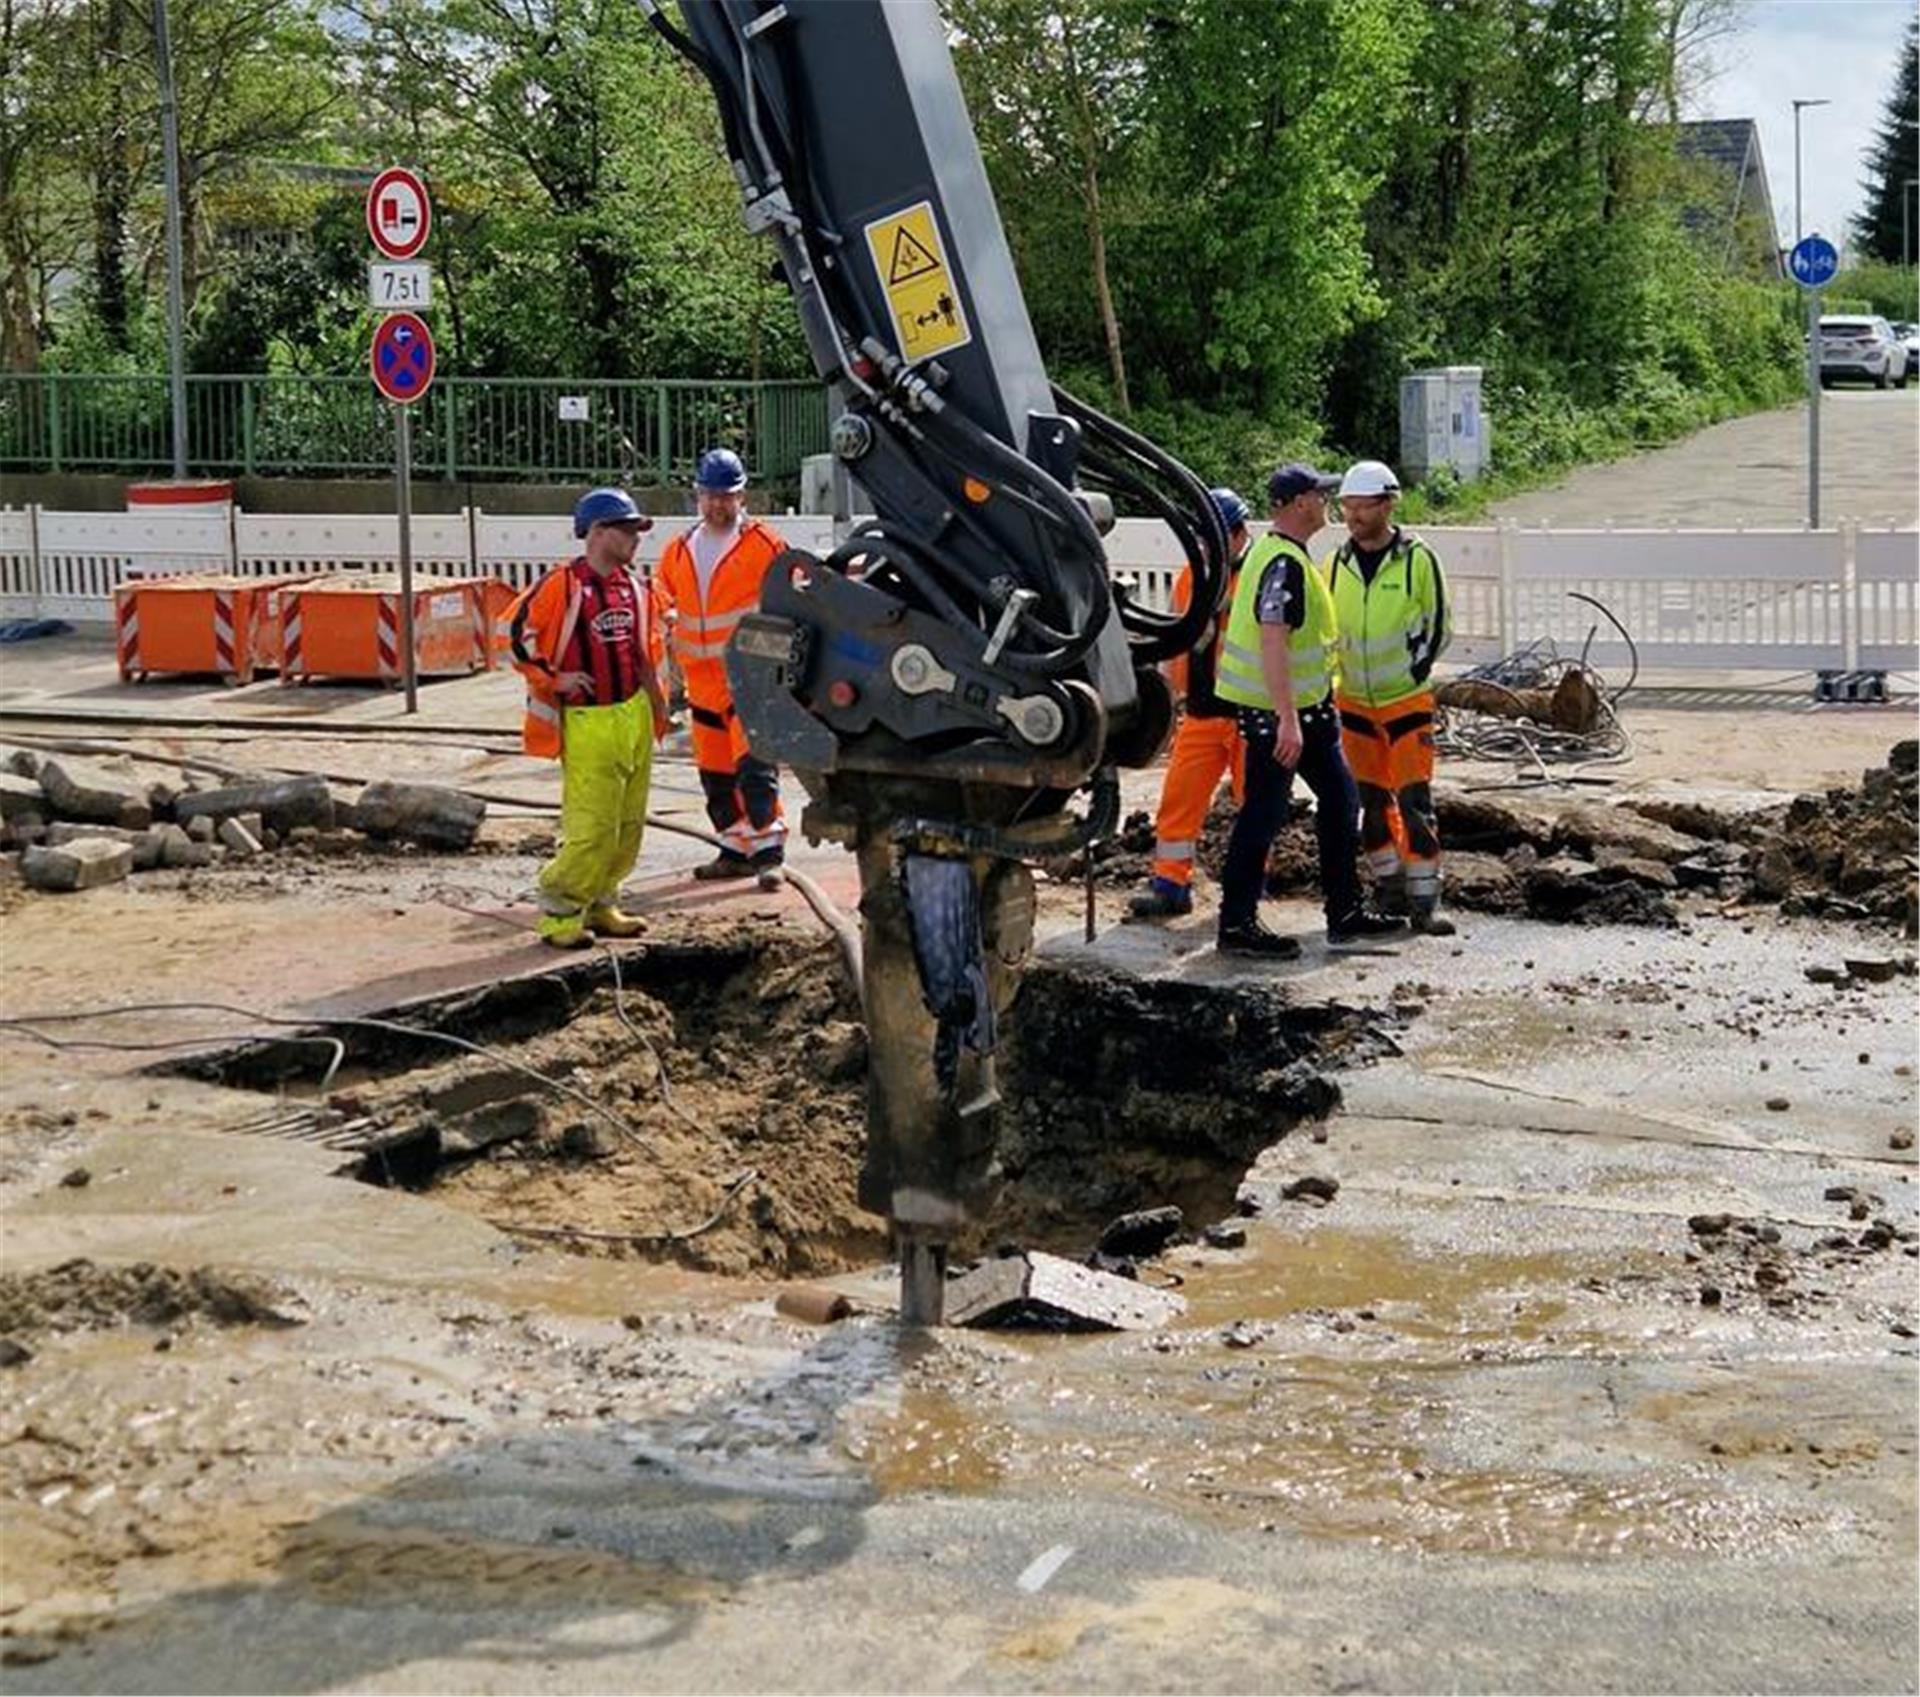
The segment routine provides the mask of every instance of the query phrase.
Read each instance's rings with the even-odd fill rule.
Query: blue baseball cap
[[[1270,505],[1283,505],[1301,495],[1310,492],[1331,493],[1338,488],[1340,480],[1337,476],[1325,473],[1300,462],[1288,462],[1274,472],[1268,481],[1267,491]]]

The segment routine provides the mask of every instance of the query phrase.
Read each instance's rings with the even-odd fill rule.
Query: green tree
[[[1916,178],[1920,178],[1920,20],[1912,20],[1905,31],[1899,67],[1866,161],[1865,204],[1855,219],[1853,234],[1864,258],[1902,265],[1914,264],[1916,239],[1920,234],[1920,210],[1914,203]]]

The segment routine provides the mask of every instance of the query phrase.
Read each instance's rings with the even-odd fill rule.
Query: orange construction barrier
[[[136,681],[154,673],[218,674],[237,686],[252,682],[256,666],[255,629],[261,585],[258,580],[212,573],[136,581],[115,590],[115,615],[118,668],[122,682]]]
[[[393,686],[401,682],[401,595],[397,573],[332,574],[281,590],[281,682],[299,683],[315,677],[376,680]],[[480,578],[416,579],[413,600],[415,668],[420,677],[461,675],[494,666],[488,580]]]

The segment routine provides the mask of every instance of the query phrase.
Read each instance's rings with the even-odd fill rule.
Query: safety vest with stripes
[[[534,757],[559,758],[563,752],[563,706],[554,685],[555,675],[563,668],[579,617],[582,597],[572,569],[576,562],[566,562],[549,571],[508,605],[502,617],[509,629],[512,660],[526,682],[526,695],[523,719],[523,750]],[[635,608],[643,626],[636,638],[649,661],[657,667],[663,652],[652,587],[637,574],[633,574]]]
[[[1339,632],[1340,693],[1365,706],[1384,707],[1428,689],[1431,668],[1451,640],[1450,618],[1441,566],[1431,548],[1415,534],[1397,531],[1388,554],[1368,583],[1354,560],[1352,542],[1343,543],[1331,558],[1329,573]]]
[[[1305,622],[1289,634],[1292,685],[1295,708],[1308,708],[1325,700],[1331,692],[1333,647],[1336,636],[1336,611],[1326,583],[1303,546],[1289,538],[1271,534],[1254,543],[1241,568],[1219,657],[1217,691],[1222,698],[1242,706],[1270,710],[1274,707],[1261,658],[1261,628],[1258,618],[1259,597],[1269,567],[1283,556],[1297,560],[1302,568],[1305,598]]]
[[[693,527],[669,540],[656,570],[656,581],[671,604],[670,647],[685,684],[689,706],[724,715],[731,702],[724,661],[727,643],[741,619],[758,606],[762,578],[774,559],[787,548],[784,540],[764,522],[749,519],[711,576],[703,599],[691,546]]]

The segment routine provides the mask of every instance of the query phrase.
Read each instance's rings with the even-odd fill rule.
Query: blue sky
[[[1841,241],[1848,220],[1861,204],[1862,163],[1896,72],[1906,23],[1915,13],[1915,0],[1750,0],[1735,32],[1713,43],[1705,54],[1713,72],[1692,93],[1690,116],[1754,118],[1758,123],[1782,241],[1791,244],[1794,228],[1794,131],[1791,102],[1795,98],[1829,98],[1833,105],[1804,111],[1801,119],[1804,227]]]

